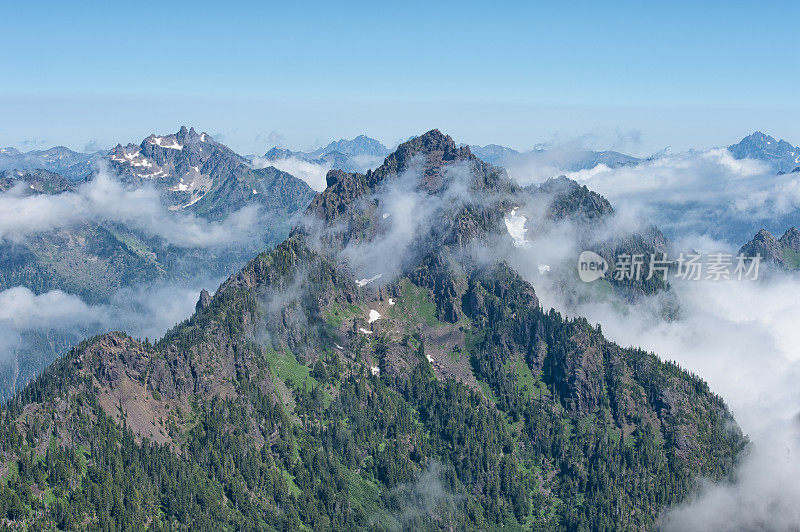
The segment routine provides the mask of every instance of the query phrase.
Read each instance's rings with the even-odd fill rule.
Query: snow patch
[[[182,150],[184,146],[180,144],[174,139],[169,139],[169,142],[163,137],[158,137],[154,136],[147,140],[152,144],[158,145],[159,147],[178,150]]]
[[[376,321],[381,318],[381,314],[372,308],[369,313],[369,323],[374,323],[372,322]]]
[[[550,266],[546,264],[539,264],[538,267],[539,274],[543,274],[550,271]]]
[[[335,347],[340,350],[343,350],[343,347],[337,344],[335,344]]]
[[[382,272],[368,279],[364,279],[358,280],[355,281],[358,286],[362,287],[378,279],[382,276]]]
[[[396,305],[395,304],[395,303],[394,299],[390,298],[388,298],[388,302],[390,306]]]
[[[377,366],[371,366],[371,374],[374,375],[379,375],[380,371],[380,368]]]
[[[363,333],[368,335],[372,334],[372,331],[367,330],[363,328],[359,328],[359,331]]]
[[[509,214],[505,216],[505,223],[509,234],[512,238],[515,247],[524,247],[527,243],[525,239],[525,234],[527,230],[525,226],[527,219],[524,214],[517,215],[518,208],[516,206]]]

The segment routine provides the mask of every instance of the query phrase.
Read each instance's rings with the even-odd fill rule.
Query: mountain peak
[[[743,138],[739,143],[729,146],[728,149],[736,159],[743,159],[747,158],[759,160],[768,164],[776,173],[789,173],[800,164],[800,147],[796,147],[783,139],[779,140],[760,131],[755,132]]]

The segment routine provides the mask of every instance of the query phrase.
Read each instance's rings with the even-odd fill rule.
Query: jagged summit
[[[468,146],[458,147],[452,138],[435,129],[403,143],[375,170],[363,174],[331,170],[327,176],[327,188],[315,197],[307,209],[307,215],[314,228],[299,227],[296,232],[316,231],[321,226],[329,229],[324,234],[324,240],[336,250],[353,241],[369,241],[388,230],[394,222],[391,216],[417,216],[417,223],[429,224],[429,232],[422,238],[429,243],[467,245],[473,238],[485,236],[502,227],[503,214],[511,210],[514,196],[523,190],[509,177],[504,169],[487,164],[473,155]],[[400,187],[409,193],[417,192],[441,198],[449,194],[449,201],[434,201],[425,203],[435,214],[428,213],[429,218],[421,219],[424,213],[392,212],[392,189]],[[373,204],[374,208],[364,209],[364,202]]]
[[[748,158],[763,161],[772,167],[775,172],[788,173],[800,166],[800,147],[797,147],[782,139],[778,140],[771,136],[757,131],[742,139],[739,143],[729,146],[728,149],[736,159]]]
[[[558,220],[566,218],[590,220],[603,217],[614,213],[614,209],[607,199],[575,181],[562,175],[556,178],[550,178],[534,190],[534,194],[543,194],[553,197],[547,212],[549,218]]]

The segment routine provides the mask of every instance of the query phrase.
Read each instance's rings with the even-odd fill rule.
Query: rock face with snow
[[[727,148],[736,159],[755,159],[767,163],[775,172],[788,173],[800,168],[800,148],[792,145],[783,139],[778,140],[759,131],[757,131],[744,138],[738,143]]]
[[[0,172],[0,192],[5,192],[10,190],[15,187],[19,187],[23,194],[54,194],[68,191],[74,189],[75,182],[55,173],[41,169],[34,169],[32,170],[7,170]]]
[[[261,205],[273,210],[295,211],[304,208],[314,192],[302,181],[274,168],[253,169],[245,159],[226,146],[217,142],[207,133],[197,133],[193,128],[187,129],[184,125],[177,133],[164,136],[150,135],[138,145],[116,146],[109,154],[108,158],[115,174],[122,180],[133,185],[152,184],[161,190],[166,202],[171,208],[180,209],[188,208],[206,217],[219,219],[249,204]]]

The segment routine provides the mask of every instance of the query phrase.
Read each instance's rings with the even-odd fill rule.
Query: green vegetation
[[[783,259],[789,269],[800,269],[800,254],[793,250],[787,247],[783,247]]]
[[[367,530],[653,530],[660,511],[690,495],[698,477],[724,479],[745,443],[721,400],[700,379],[641,350],[619,348],[583,319],[571,320],[538,307],[532,289],[507,266],[467,274],[450,284],[459,314],[450,324],[436,319],[444,295],[402,279],[397,304],[388,312],[402,330],[425,329],[395,336],[330,330],[330,326],[360,313],[366,304],[333,266],[293,240],[254,260],[219,290],[209,305],[152,346],[117,337],[103,340],[116,349],[95,351],[100,340],[87,341],[48,370],[0,410],[0,448],[7,471],[0,486],[0,515],[13,525],[33,529]],[[170,440],[160,446],[137,436],[134,420],[121,404],[106,412],[99,395],[115,391],[121,373],[169,405]],[[430,332],[460,339],[450,358],[464,361],[479,389],[443,375],[423,355],[433,340]],[[290,312],[271,312],[263,299],[281,287],[293,286],[300,265],[309,290],[285,305]],[[347,335],[347,350],[332,349],[332,333]],[[368,361],[381,361],[381,375],[370,375]]]
[[[429,290],[413,284],[407,277],[400,280],[400,291],[401,295],[396,304],[392,307],[390,315],[412,323],[417,321],[430,327],[435,327],[442,324],[437,318],[436,311],[436,305],[432,300]]]

